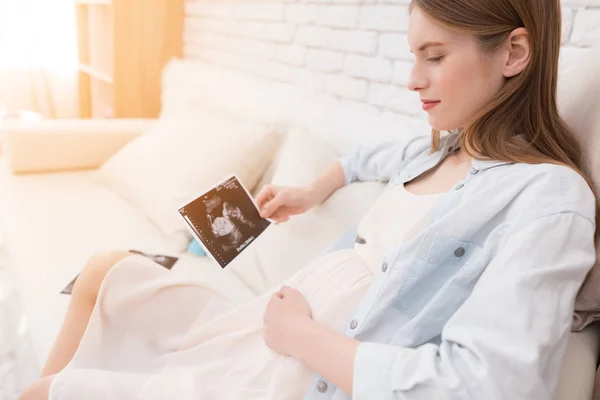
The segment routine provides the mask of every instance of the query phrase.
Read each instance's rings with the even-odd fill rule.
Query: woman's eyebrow
[[[445,43],[437,42],[426,42],[426,43],[420,46],[418,50],[420,52],[425,50],[430,47],[442,46]],[[412,53],[413,53],[412,49],[411,52]]]

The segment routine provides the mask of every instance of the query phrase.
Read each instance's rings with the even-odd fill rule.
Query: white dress
[[[121,261],[110,271],[102,285],[98,300],[76,354],[68,366],[56,376],[50,389],[50,400],[141,399],[244,399],[301,400],[312,383],[315,372],[292,358],[282,356],[267,348],[262,337],[263,314],[273,292],[266,293],[243,305],[235,307],[225,299],[208,291],[201,281],[183,279],[145,258],[135,255]],[[439,195],[415,195],[407,191],[402,184],[386,189],[358,226],[358,236],[364,240],[355,244],[353,249],[337,251],[314,260],[282,284],[297,288],[310,304],[314,320],[334,330],[340,329],[361,299],[375,274],[380,272],[380,264],[385,252],[428,224],[429,214]]]

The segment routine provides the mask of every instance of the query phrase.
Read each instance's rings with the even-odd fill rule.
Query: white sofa
[[[91,172],[129,141],[142,134],[156,122],[152,120],[98,120],[94,121],[61,121],[6,125],[2,128],[4,152],[0,176],[0,230],[3,252],[9,258],[8,265],[14,278],[39,366],[43,364],[61,324],[69,298],[58,293],[78,272],[95,251],[110,249],[135,249],[181,256],[172,273],[195,276],[235,302],[243,302],[280,281],[331,244],[363,215],[384,187],[379,183],[361,183],[342,188],[322,206],[285,224],[273,227],[234,265],[223,270],[206,257],[193,256],[173,247],[142,212],[92,177]],[[163,118],[176,118],[178,108],[199,107],[198,96],[232,112],[247,113],[259,118],[294,108],[294,114],[285,116],[308,127],[306,137],[298,131],[273,159],[265,172],[261,185],[275,177],[276,184],[305,185],[325,166],[360,142],[381,140],[395,134],[402,118],[327,99],[313,98],[302,92],[287,92],[292,88],[268,87],[257,101],[251,85],[263,85],[264,81],[241,82],[243,78],[190,62],[174,62],[167,69],[164,77]],[[598,352],[598,333],[594,328],[571,334],[558,395],[559,400],[590,400]],[[403,121],[402,126],[413,132],[426,129],[426,124],[413,121]]]

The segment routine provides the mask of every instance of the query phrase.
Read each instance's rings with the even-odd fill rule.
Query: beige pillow
[[[600,44],[590,49],[586,55],[561,75],[559,79],[559,108],[562,116],[582,145],[584,166],[584,170],[592,179],[597,199],[600,199],[600,76],[597,71],[600,64]],[[600,265],[598,261],[588,276],[576,299],[573,329],[580,330],[590,323],[600,319]],[[599,251],[600,243],[596,243]]]
[[[93,176],[142,211],[163,233],[172,244],[174,251],[183,251],[190,238],[186,228],[177,211],[183,205],[231,173],[235,173],[250,190],[255,186],[279,144],[279,132],[266,125],[245,121],[222,115],[212,115],[196,111],[193,115],[161,120],[143,135],[128,144],[97,170]]]

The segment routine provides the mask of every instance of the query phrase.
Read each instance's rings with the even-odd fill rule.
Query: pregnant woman
[[[595,198],[580,168],[580,149],[556,111],[556,92],[561,19],[560,0],[412,0],[410,7],[409,46],[416,56],[408,87],[419,94],[433,130],[432,135],[408,140],[399,126],[398,141],[360,150],[334,164],[308,188],[265,187],[256,198],[264,216],[281,222],[318,204],[340,187],[356,181],[388,181],[387,189],[360,222],[355,244],[315,259],[277,289],[237,307],[206,289],[201,282],[184,279],[140,256],[121,253],[95,256],[77,281],[65,321],[39,381],[22,393],[21,400],[174,399],[315,400],[319,399],[486,400],[550,400],[554,395],[578,289],[594,262]]]

